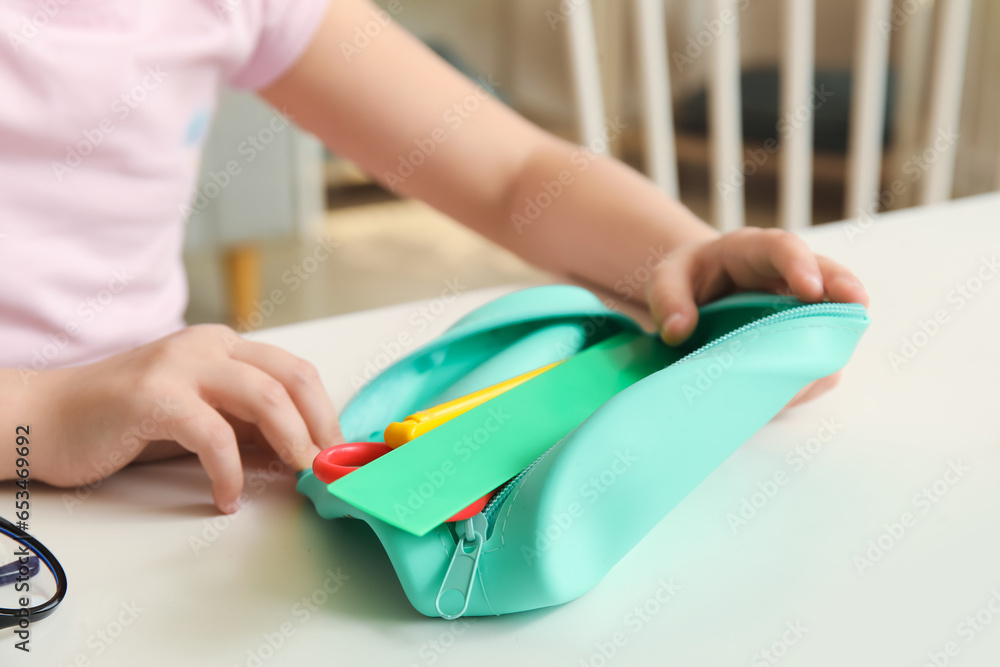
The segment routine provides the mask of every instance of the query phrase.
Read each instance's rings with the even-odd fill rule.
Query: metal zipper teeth
[[[709,342],[681,358],[671,365],[685,362],[724,342],[755,328],[811,315],[818,314],[849,318],[864,315],[864,307],[859,304],[845,304],[823,303],[821,304],[809,304],[788,309],[753,321]],[[502,487],[493,497],[483,511],[491,530],[500,507],[510,494],[517,483],[555,447],[557,441],[530,464]]]
[[[556,442],[530,464],[502,487],[493,497],[483,511],[483,513],[487,520],[488,526],[491,529],[500,507],[510,494],[517,483],[543,458],[552,450],[559,441]]]

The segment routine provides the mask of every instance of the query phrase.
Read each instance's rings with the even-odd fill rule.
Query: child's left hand
[[[825,298],[835,302],[854,302],[868,305],[868,295],[858,278],[846,268],[826,257],[814,254],[803,240],[796,235],[774,229],[747,228],[721,236],[713,240],[679,246],[658,264],[646,286],[646,299],[664,341],[672,345],[680,344],[691,335],[698,321],[698,307],[733,292],[748,290],[761,290],[790,294],[805,302],[818,302]],[[833,387],[839,378],[839,373],[812,383],[796,396],[789,405],[811,399]]]

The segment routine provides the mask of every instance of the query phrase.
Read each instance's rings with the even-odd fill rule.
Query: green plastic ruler
[[[663,368],[681,356],[653,335],[623,333],[591,346],[558,366],[453,419],[330,484],[329,491],[354,506],[390,524],[416,535],[423,535],[527,467],[545,451],[586,419],[612,396],[641,379]]]

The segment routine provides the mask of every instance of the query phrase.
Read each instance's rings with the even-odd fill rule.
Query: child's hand
[[[243,474],[235,429],[253,424],[282,460],[299,470],[309,467],[318,451],[342,439],[335,411],[313,365],[274,346],[244,340],[228,327],[214,324],[190,327],[154,342],[90,365],[45,372],[34,379],[47,390],[37,393],[51,404],[60,406],[56,425],[46,425],[45,449],[38,447],[32,467],[39,479],[60,486],[75,486],[108,476],[138,457],[151,441],[173,441],[197,455],[211,480],[215,503],[226,513],[236,510],[243,485]]]
[[[868,296],[860,282],[849,270],[826,257],[814,255],[805,242],[797,236],[777,229],[748,228],[721,236],[711,241],[680,246],[658,265],[646,286],[646,298],[662,336],[667,344],[678,345],[689,337],[697,323],[698,307],[733,292],[753,290],[771,291],[790,294],[805,302],[817,302],[825,297],[832,301],[868,304]]]
[[[837,302],[857,302],[868,306],[868,295],[858,279],[846,268],[827,258],[813,253],[802,239],[792,234],[774,229],[748,228],[727,234],[710,241],[680,246],[657,266],[646,286],[646,298],[662,337],[668,344],[676,345],[687,339],[694,330],[698,317],[697,307],[733,292],[745,290],[764,290],[791,294],[805,302],[816,302],[825,298]],[[792,400],[792,404],[812,398],[836,384],[838,374],[813,382]]]

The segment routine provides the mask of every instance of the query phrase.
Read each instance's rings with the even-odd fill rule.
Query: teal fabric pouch
[[[741,293],[700,308],[699,325],[689,341],[675,349],[655,349],[668,360],[664,367],[614,395],[495,493],[483,511],[469,519],[442,524],[422,536],[403,531],[339,499],[310,471],[301,472],[297,487],[326,519],[351,518],[366,521],[383,544],[411,604],[422,614],[452,619],[465,615],[498,615],[560,604],[575,599],[594,587],[660,520],[809,382],[836,372],[847,363],[870,320],[859,304],[808,304],[773,294]],[[621,332],[642,332],[637,322],[607,307],[589,291],[569,286],[544,286],[513,292],[466,315],[432,343],[391,365],[355,395],[339,417],[347,441],[381,441],[384,427],[413,413],[573,355]],[[652,333],[649,345],[665,347]]]

